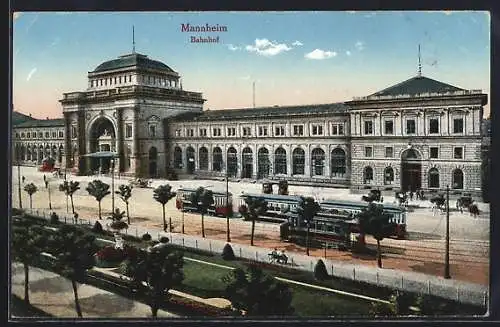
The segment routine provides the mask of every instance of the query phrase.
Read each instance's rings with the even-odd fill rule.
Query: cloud
[[[315,60],[321,60],[331,58],[336,56],[337,54],[336,52],[332,51],[325,51],[320,49],[316,49],[311,52],[306,54],[305,53],[305,58]]]
[[[19,18],[23,13],[21,12],[14,12],[13,15],[13,20],[15,20]]]
[[[293,46],[301,46],[304,44],[297,40],[293,42],[292,45]]]
[[[275,41],[270,41],[267,39],[256,39],[254,45],[248,45],[244,48],[250,52],[254,52],[260,55],[267,56],[274,56],[279,54],[285,51],[291,50],[292,48],[283,43],[278,43]]]
[[[33,68],[29,73],[26,80],[29,81],[30,81],[30,80],[35,73],[36,73],[37,69],[38,68]]]
[[[231,44],[229,44],[228,47],[229,50],[234,51],[242,49],[240,48],[242,47],[235,46]]]
[[[358,41],[355,43],[355,47],[360,51],[362,51],[364,48],[364,42]]]
[[[348,50],[344,53],[348,56],[352,55],[350,54],[352,53]]]

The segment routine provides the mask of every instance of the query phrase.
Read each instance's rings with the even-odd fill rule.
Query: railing
[[[323,260],[331,276],[357,282],[367,283],[381,287],[388,287],[393,289],[441,297],[459,302],[487,307],[489,295],[488,287],[476,284],[447,279],[425,274],[398,270],[382,269],[329,260],[325,258],[316,258],[297,253],[285,253],[288,257],[288,267],[305,271],[313,272],[318,259]],[[183,247],[206,251],[216,255],[220,255],[226,243],[225,241],[211,239],[171,232],[165,232],[141,226],[134,226],[120,233],[135,236],[139,238],[147,232],[158,240],[163,236],[167,236],[172,244],[178,245]],[[236,256],[242,259],[264,264],[270,264],[268,254],[272,249],[232,243],[231,245]],[[25,209],[32,214],[50,220],[50,212],[56,212],[59,216],[59,221],[69,224],[84,225],[93,225],[97,219],[75,219],[64,213],[59,214],[54,210],[49,212],[41,209]],[[261,228],[266,228],[266,224],[256,225],[256,232]],[[107,231],[111,230],[108,223],[102,225]],[[101,223],[107,221],[103,219]]]
[[[416,97],[421,97],[444,96],[467,95],[477,94],[481,94],[483,90],[479,90],[463,90],[448,92],[439,93],[435,92],[429,93],[430,92],[412,95],[408,94],[396,95],[387,95],[379,96],[375,95],[359,97],[353,97],[353,101],[372,100],[398,99],[404,99]]]

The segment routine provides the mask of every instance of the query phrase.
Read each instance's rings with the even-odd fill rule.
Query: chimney
[[[46,117],[46,120],[49,120],[49,117]]]

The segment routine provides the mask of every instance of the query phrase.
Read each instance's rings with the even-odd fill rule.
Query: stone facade
[[[90,153],[108,151],[119,154],[115,165],[121,173],[142,177],[165,177],[171,170],[204,178],[229,178],[255,180],[273,180],[286,179],[291,183],[320,186],[347,187],[357,190],[374,188],[388,191],[413,189],[442,190],[448,185],[456,191],[478,193],[481,189],[481,154],[483,106],[487,103],[487,95],[478,90],[465,90],[418,75],[374,94],[342,103],[203,111],[202,93],[183,91],[179,74],[164,64],[150,59],[143,55],[132,53],[104,63],[88,74],[88,90],[63,94],[61,101],[64,118],[50,129],[58,130],[56,148],[68,149],[65,164],[83,174],[109,169],[109,163],[83,156]],[[33,143],[32,147],[46,149],[48,140],[28,141],[14,137],[15,145]],[[15,127],[15,133],[27,133],[24,126]]]

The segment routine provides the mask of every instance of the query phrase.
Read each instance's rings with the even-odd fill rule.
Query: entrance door
[[[401,172],[402,172],[401,177],[401,187],[403,192],[410,191],[414,191],[421,188],[421,163],[415,163],[403,162]]]
[[[156,161],[153,161],[149,163],[149,176],[152,177],[156,177],[157,173],[157,165]]]

